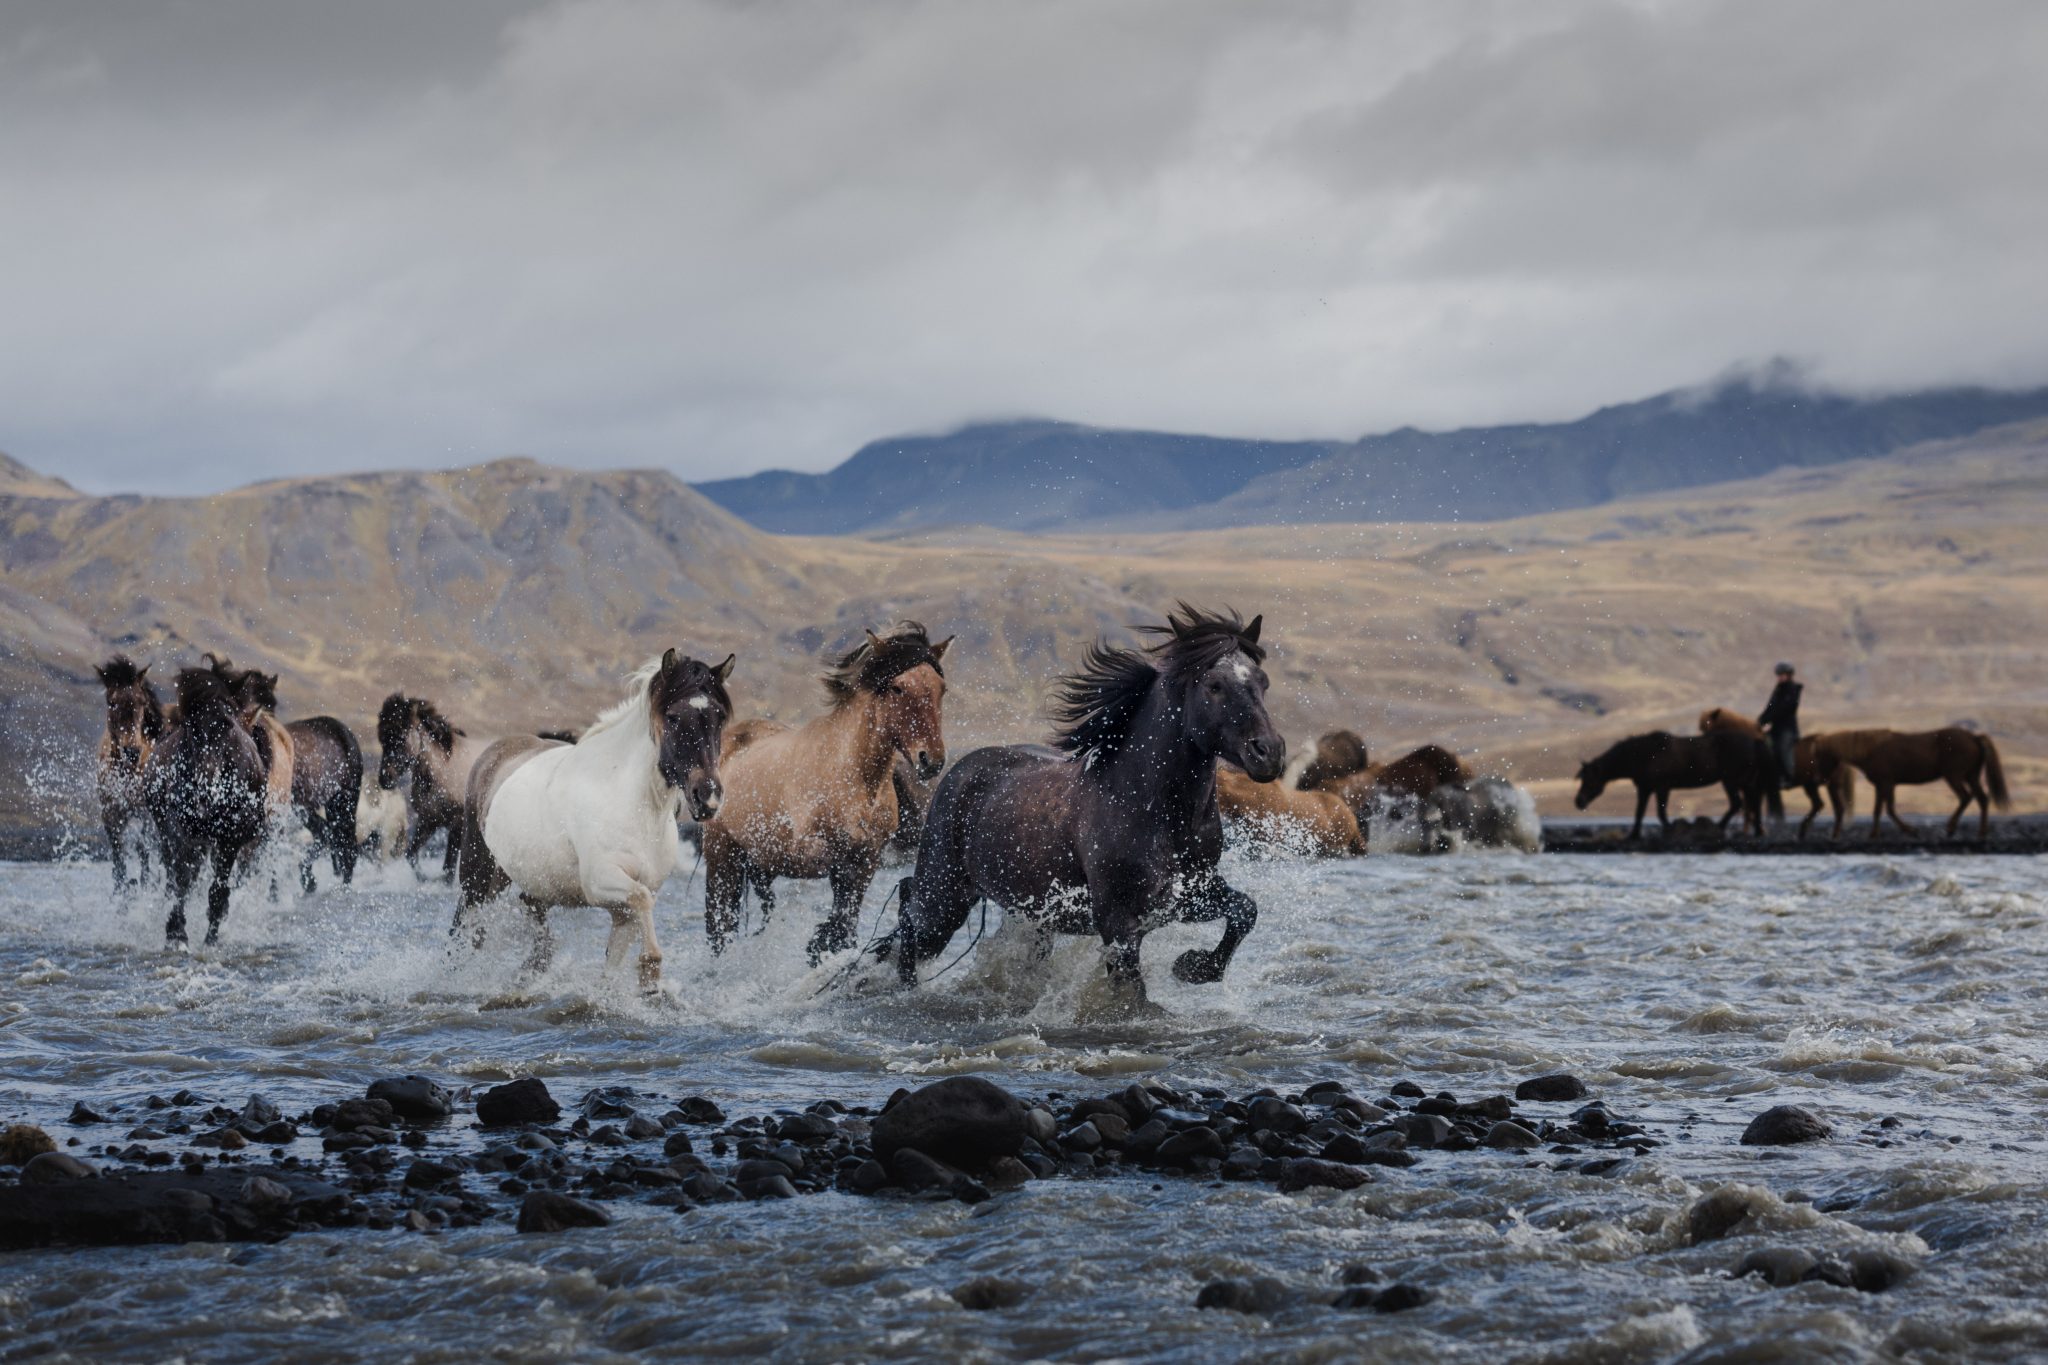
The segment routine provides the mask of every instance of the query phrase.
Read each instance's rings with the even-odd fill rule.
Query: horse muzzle
[[[1247,740],[1239,753],[1239,766],[1256,782],[1270,782],[1283,775],[1286,765],[1286,746],[1284,740]]]
[[[692,818],[701,823],[714,819],[722,805],[722,785],[717,778],[710,777],[698,777],[692,779],[685,788],[685,799]]]
[[[919,749],[913,759],[913,765],[920,780],[928,782],[937,777],[944,770],[945,760],[942,752],[935,755],[929,750]]]

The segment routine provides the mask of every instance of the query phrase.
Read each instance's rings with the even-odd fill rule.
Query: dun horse
[[[1612,781],[1632,780],[1637,792],[1635,816],[1629,838],[1639,838],[1646,807],[1654,795],[1660,826],[1669,830],[1668,801],[1671,790],[1722,785],[1730,805],[1719,823],[1723,833],[1738,812],[1743,815],[1745,831],[1762,835],[1762,807],[1767,801],[1774,816],[1783,816],[1775,761],[1764,742],[1724,731],[1698,736],[1679,736],[1657,731],[1624,739],[1579,768],[1575,806],[1583,812]]]
[[[1305,842],[1310,852],[1328,857],[1363,856],[1368,848],[1357,817],[1341,797],[1329,791],[1290,789],[1280,782],[1258,782],[1226,763],[1216,769],[1218,811],[1227,820],[1245,823],[1285,839],[1291,836]]]
[[[1164,921],[1225,921],[1224,936],[1215,949],[1189,949],[1174,963],[1174,976],[1186,982],[1217,982],[1256,919],[1257,905],[1216,873],[1223,844],[1216,792],[1216,761],[1235,763],[1257,782],[1277,779],[1285,769],[1285,745],[1266,713],[1261,620],[1207,614],[1182,605],[1156,633],[1162,641],[1144,651],[1095,645],[1080,670],[1065,680],[1056,708],[1057,750],[1020,746],[977,749],[947,774],[936,793],[895,936],[881,951],[895,957],[902,981],[914,985],[918,964],[942,951],[980,899],[1036,919],[1043,933],[1095,933],[1104,943],[1108,978],[1136,1003],[1144,999],[1139,950],[1146,931]]]
[[[178,716],[151,751],[144,771],[144,798],[158,829],[174,901],[166,925],[167,944],[181,948],[187,944],[185,905],[202,861],[212,858],[212,883],[209,891],[207,943],[215,943],[229,904],[231,880],[242,854],[262,839],[266,829],[265,767],[227,679],[211,667],[182,669],[176,680]]]
[[[277,719],[276,674],[252,669],[234,675],[236,692],[245,714],[264,728],[254,731],[260,742],[268,735],[273,803],[280,769],[285,775],[285,797],[314,840],[301,859],[300,885],[309,895],[318,888],[313,866],[320,852],[327,852],[333,872],[345,886],[352,881],[357,855],[357,812],[361,796],[363,765],[359,743],[351,730],[336,717],[321,715],[282,724]],[[224,659],[215,666],[227,670]]]
[[[1854,804],[1854,770],[1821,745],[1823,735],[1801,737],[1794,750],[1794,784],[1804,790],[1811,807],[1799,826],[1797,837],[1803,840],[1824,807],[1823,790],[1835,816],[1832,837],[1838,839]],[[1727,732],[1762,741],[1765,732],[1751,719],[1721,706],[1702,712],[1698,722],[1701,733]]]
[[[446,831],[447,845],[442,868],[443,879],[452,879],[458,865],[463,827],[463,809],[471,768],[493,740],[488,736],[472,736],[452,724],[429,701],[393,693],[381,705],[377,728],[381,751],[377,785],[385,791],[404,790],[410,809],[411,832],[405,852],[408,861],[417,872],[419,853],[437,831]]]
[[[715,815],[720,807],[719,753],[731,702],[725,685],[735,660],[730,656],[715,668],[671,650],[631,675],[629,696],[597,719],[574,744],[517,735],[497,740],[476,760],[466,795],[460,859],[460,902],[452,932],[460,930],[475,907],[514,886],[534,917],[536,938],[530,969],[545,970],[553,950],[544,912],[552,907],[591,906],[610,910],[613,924],[606,951],[607,970],[621,967],[636,924],[640,934],[639,982],[644,991],[658,989],[662,959],[653,924],[654,897],[678,861],[680,806],[701,822]]]
[[[1899,831],[1911,835],[1896,808],[1896,787],[1945,781],[1960,801],[1947,823],[1946,834],[1952,838],[1973,800],[1980,808],[1980,840],[1988,837],[1989,808],[2009,809],[2010,799],[1998,749],[1990,736],[1955,726],[1927,732],[1902,733],[1883,729],[1835,732],[1818,738],[1817,753],[1861,769],[1876,791],[1870,837],[1878,837],[1887,810]]]
[[[944,768],[942,661],[951,639],[932,644],[923,625],[907,621],[885,638],[873,634],[836,664],[824,680],[832,705],[826,713],[793,730],[757,720],[738,727],[728,739],[722,765],[727,796],[718,816],[703,831],[707,933],[714,951],[721,951],[736,927],[744,887],[755,887],[765,915],[772,906],[775,878],[829,879],[833,901],[829,916],[808,942],[810,961],[854,946],[858,911],[885,847],[897,832],[901,812],[894,771],[898,756],[910,759],[918,776],[928,781]]]
[[[152,748],[166,728],[164,710],[152,684],[147,681],[148,665],[138,667],[124,655],[117,654],[94,670],[103,688],[106,708],[106,729],[99,744],[96,789],[105,834],[111,853],[113,879],[117,889],[129,885],[126,862],[129,826],[139,820],[137,850],[137,882],[148,873],[148,820],[143,801],[143,771]]]

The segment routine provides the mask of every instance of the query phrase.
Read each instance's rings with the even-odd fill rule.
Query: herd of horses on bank
[[[725,951],[751,890],[766,922],[778,878],[827,881],[832,908],[809,942],[811,964],[856,947],[855,920],[889,845],[913,851],[914,870],[894,888],[898,921],[861,954],[893,965],[906,984],[957,935],[976,905],[991,901],[1035,924],[1042,953],[1059,933],[1098,936],[1112,985],[1142,1000],[1141,943],[1160,924],[1223,922],[1216,946],[1182,952],[1172,971],[1183,982],[1217,982],[1258,917],[1255,901],[1220,875],[1224,819],[1293,830],[1312,853],[1363,854],[1374,820],[1406,802],[1468,803],[1485,789],[1458,756],[1434,744],[1376,765],[1354,731],[1326,733],[1290,781],[1287,747],[1267,712],[1262,620],[1179,605],[1139,648],[1097,644],[1056,689],[1052,743],[979,748],[948,768],[942,721],[948,647],[913,621],[864,640],[829,666],[826,708],[800,726],[734,718],[732,655],[713,665],[670,649],[629,676],[626,696],[580,732],[473,735],[426,700],[394,693],[379,708],[374,786],[353,733],[333,716],[279,722],[275,677],[214,655],[178,672],[166,707],[142,667],[118,655],[97,670],[107,706],[97,785],[117,886],[129,885],[126,852],[161,855],[171,896],[166,942],[186,944],[185,907],[202,865],[211,861],[207,941],[215,942],[234,887],[264,843],[304,825],[300,881],[311,892],[321,854],[347,883],[365,832],[414,863],[436,833],[447,839],[442,874],[458,886],[451,934],[482,945],[486,905],[512,893],[530,920],[532,971],[551,960],[550,910],[583,906],[609,912],[608,969],[621,969],[637,937],[640,986],[658,990],[663,962],[652,915],[657,892],[678,865],[685,818],[699,828],[709,946]],[[1719,709],[1702,717],[1700,736],[1638,735],[1581,768],[1581,809],[1611,780],[1637,782],[1637,831],[1652,795],[1662,820],[1670,789],[1720,784],[1757,830],[1760,804],[1778,802],[1774,761],[1755,728]],[[2007,802],[1996,750],[1985,736],[1957,729],[1918,737],[1870,730],[1814,737],[1799,749],[1817,813],[1824,787],[1844,819],[1855,766],[1877,787],[1881,815],[1898,783],[1947,779],[1967,799]]]

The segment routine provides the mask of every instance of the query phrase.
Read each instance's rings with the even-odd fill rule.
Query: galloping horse
[[[572,744],[530,736],[510,736],[492,743],[473,766],[465,798],[460,859],[460,901],[451,933],[461,930],[474,907],[514,885],[534,918],[536,937],[529,968],[544,971],[553,951],[544,911],[552,907],[591,906],[609,909],[613,923],[606,951],[607,971],[621,967],[636,923],[640,932],[639,983],[646,992],[659,988],[662,956],[653,927],[654,897],[679,860],[679,808],[686,803],[694,819],[709,820],[720,806],[719,756],[724,725],[733,708],[725,685],[735,661],[731,655],[714,668],[671,649],[630,676],[628,697],[604,713]]]
[[[1767,801],[1774,816],[1782,816],[1775,761],[1764,742],[1727,732],[1688,737],[1653,731],[1619,741],[1600,756],[1580,765],[1575,806],[1582,811],[1598,798],[1610,782],[1626,779],[1634,782],[1637,792],[1635,819],[1628,838],[1639,838],[1646,806],[1654,794],[1660,826],[1669,830],[1668,799],[1672,790],[1721,785],[1729,798],[1729,808],[1719,822],[1722,833],[1738,812],[1743,813],[1745,832],[1763,834],[1761,807]]]
[[[406,849],[407,860],[417,872],[419,853],[435,832],[446,830],[448,840],[442,868],[443,879],[453,879],[458,864],[463,826],[463,808],[471,770],[493,736],[472,736],[452,724],[428,700],[393,693],[380,706],[377,728],[381,750],[377,785],[386,791],[405,789],[410,809],[412,830]]]
[[[885,638],[873,634],[839,661],[823,679],[832,704],[826,713],[793,730],[756,720],[734,728],[722,756],[726,797],[718,817],[703,830],[707,933],[714,951],[721,951],[736,926],[744,886],[754,885],[766,915],[773,905],[772,883],[778,877],[830,879],[832,911],[808,943],[810,961],[854,946],[856,918],[885,846],[897,832],[900,806],[893,770],[898,755],[910,759],[918,775],[927,781],[944,768],[942,660],[952,638],[932,644],[923,625],[906,621]]]
[[[112,861],[112,873],[116,889],[129,885],[126,860],[129,825],[144,812],[142,774],[151,749],[165,731],[165,713],[153,686],[147,680],[148,665],[137,666],[123,654],[117,654],[94,670],[103,688],[106,708],[106,728],[99,745],[95,787]],[[147,874],[149,840],[145,833],[137,842],[138,883]]]
[[[1369,766],[1369,754],[1364,740],[1352,730],[1337,730],[1326,733],[1318,739],[1313,754],[1296,779],[1295,786],[1300,791],[1329,790],[1338,780],[1366,771]]]
[[[1219,764],[1216,770],[1217,802],[1221,817],[1285,836],[1290,832],[1305,840],[1309,850],[1323,857],[1363,856],[1368,848],[1357,817],[1340,795],[1327,791],[1290,789],[1280,782],[1258,782],[1229,764]]]
[[[1795,746],[1793,782],[1807,794],[1811,807],[1799,826],[1797,837],[1803,840],[1824,807],[1822,792],[1826,792],[1826,805],[1832,807],[1835,820],[1832,837],[1838,839],[1854,804],[1854,770],[1820,746],[1821,734],[1802,737]],[[1721,732],[1731,733],[1761,741],[1765,739],[1763,729],[1748,717],[1724,707],[1715,707],[1701,713],[1698,723],[1701,734]]]
[[[1182,603],[1164,627],[1147,628],[1163,640],[1144,651],[1096,645],[1062,687],[1055,710],[1057,750],[1028,746],[983,748],[964,758],[939,785],[894,937],[880,952],[894,955],[902,981],[914,985],[918,964],[940,952],[984,897],[1038,920],[1041,931],[1100,935],[1109,979],[1136,1003],[1145,999],[1139,956],[1144,933],[1163,921],[1225,921],[1224,937],[1214,950],[1189,949],[1173,964],[1174,975],[1185,982],[1217,982],[1257,917],[1257,905],[1216,873],[1223,843],[1216,793],[1216,760],[1233,762],[1255,781],[1273,781],[1285,770],[1285,745],[1266,713],[1261,619],[1202,613]]]
[[[228,907],[231,880],[242,854],[263,837],[268,822],[264,794],[266,771],[255,742],[242,721],[240,706],[225,676],[210,667],[182,669],[176,680],[177,717],[150,753],[143,773],[144,798],[160,832],[174,903],[166,924],[166,943],[181,948],[187,944],[185,904],[203,859],[212,856],[212,882],[208,898],[207,943],[214,943]]]
[[[1881,729],[1835,732],[1818,738],[1816,753],[1862,769],[1876,790],[1870,837],[1877,838],[1887,809],[1900,832],[1911,834],[1896,809],[1896,787],[1945,781],[1960,800],[1947,824],[1946,837],[1955,837],[1960,821],[1974,800],[1980,807],[1980,840],[1988,837],[1989,810],[1994,803],[2002,812],[2011,806],[1999,752],[1990,736],[1956,726],[1932,731],[1904,733]]]
[[[253,669],[234,675],[236,691],[247,719],[252,716],[265,728],[253,730],[260,743],[269,737],[273,800],[280,768],[285,776],[285,797],[314,839],[302,856],[300,874],[301,886],[308,895],[318,889],[313,867],[319,852],[326,851],[334,874],[346,885],[352,881],[357,853],[356,825],[363,773],[361,749],[352,731],[336,717],[322,715],[282,724],[277,719],[276,674]],[[215,666],[226,670],[224,659]]]

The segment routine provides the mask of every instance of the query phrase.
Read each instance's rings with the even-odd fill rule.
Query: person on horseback
[[[1776,667],[1776,685],[1763,712],[1758,716],[1758,724],[1767,731],[1780,771],[1783,785],[1789,787],[1795,783],[1795,755],[1799,734],[1797,712],[1803,688],[1796,680],[1793,664],[1781,661]]]

